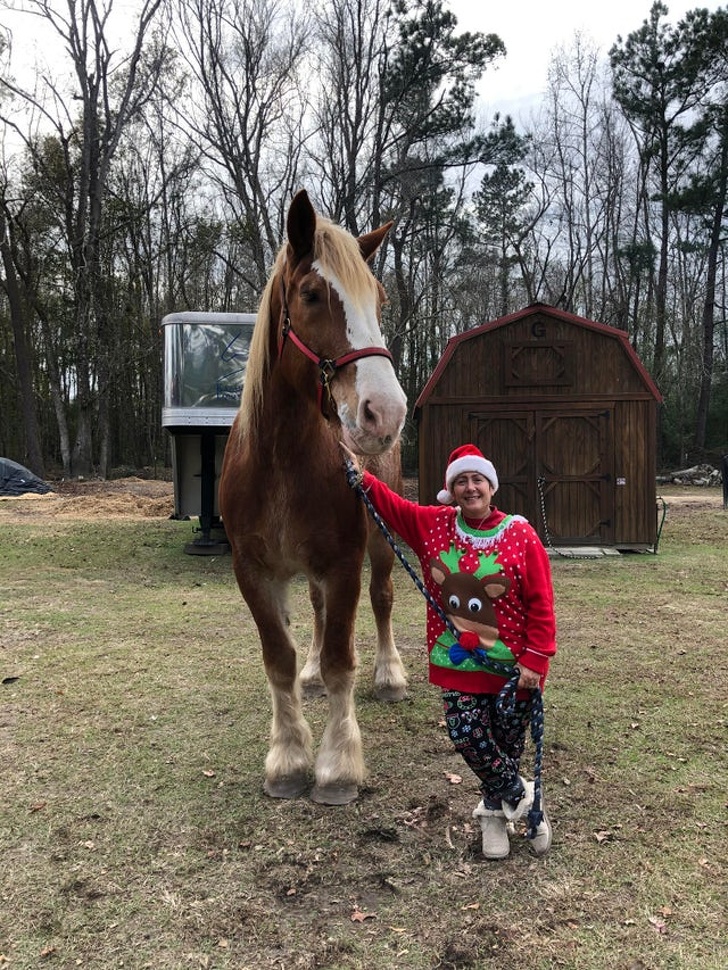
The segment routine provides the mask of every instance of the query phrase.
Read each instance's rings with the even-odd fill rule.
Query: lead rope
[[[544,532],[545,542],[546,547],[559,557],[568,559],[593,560],[594,556],[587,556],[576,553],[570,553],[556,547],[553,542],[549,529],[546,512],[545,492],[544,488],[546,481],[545,477],[539,476],[537,482],[540,509]]]
[[[457,641],[459,637],[459,631],[449,619],[440,605],[428,590],[399,547],[386,524],[374,507],[362,485],[362,477],[349,458],[345,457],[347,484],[360,496],[373,520],[416,586],[447,627]],[[538,687],[532,690],[530,732],[534,747],[534,800],[528,815],[527,838],[535,838],[539,824],[543,821],[541,780],[543,761],[544,717],[542,690]],[[488,667],[497,674],[506,678],[506,683],[497,696],[496,707],[498,714],[502,717],[513,713],[515,709],[516,695],[520,672],[507,664],[488,657]]]

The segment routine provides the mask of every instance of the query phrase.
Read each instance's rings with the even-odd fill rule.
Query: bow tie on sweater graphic
[[[482,664],[485,664],[487,657],[486,651],[481,645],[479,636],[474,631],[460,631],[457,639],[449,649],[448,654],[451,661],[454,665],[459,665],[465,660],[469,658],[474,660]]]

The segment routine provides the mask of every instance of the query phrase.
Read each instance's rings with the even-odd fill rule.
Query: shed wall
[[[465,441],[474,441],[493,460],[503,484],[495,502],[505,510],[527,515],[545,541],[544,508],[555,545],[599,543],[627,548],[653,547],[657,530],[655,471],[657,400],[618,337],[535,312],[507,325],[484,330],[457,342],[418,413],[420,503],[434,505],[451,449]]]
[[[465,396],[523,398],[540,397],[561,398],[632,395],[642,393],[650,397],[639,376],[629,364],[620,341],[597,332],[566,325],[559,320],[548,326],[545,338],[536,340],[528,336],[529,328],[523,320],[517,325],[480,334],[458,344],[439,379],[436,394],[438,399],[461,399]]]

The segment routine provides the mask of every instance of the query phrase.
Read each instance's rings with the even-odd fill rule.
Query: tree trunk
[[[707,266],[705,299],[702,316],[702,366],[700,388],[696,417],[694,444],[696,449],[704,450],[706,441],[707,421],[709,413],[714,360],[715,302],[717,270],[721,249],[721,238],[728,186],[728,112],[726,112],[721,130],[721,151],[717,190],[714,207]]]
[[[18,282],[5,213],[0,214],[0,248],[5,275],[5,289],[8,300],[14,345],[18,391],[21,407],[25,445],[25,453],[23,460],[30,470],[41,478],[45,477],[33,383],[31,357],[27,341],[24,305]]]

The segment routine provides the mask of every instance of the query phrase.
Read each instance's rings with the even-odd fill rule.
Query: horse
[[[272,705],[270,743],[265,762],[264,792],[273,798],[296,798],[308,789],[312,764],[314,780],[310,798],[324,805],[344,805],[356,799],[365,775],[362,742],[353,699],[357,661],[354,633],[364,557],[369,551],[372,574],[370,592],[377,629],[374,691],[389,701],[405,697],[407,680],[391,631],[393,554],[367,516],[363,503],[347,483],[341,443],[377,464],[377,474],[400,476],[399,446],[408,405],[381,333],[381,308],[387,296],[369,265],[393,223],[356,237],[315,211],[305,190],[294,196],[286,218],[286,235],[260,299],[248,359],[241,402],[226,444],[218,490],[221,517],[230,546],[236,581],[257,627]],[[299,678],[296,646],[289,630],[288,591],[294,575],[307,576],[314,612],[312,646]],[[303,686],[312,691],[321,686],[328,699],[328,717],[314,762],[312,733],[303,712]]]

